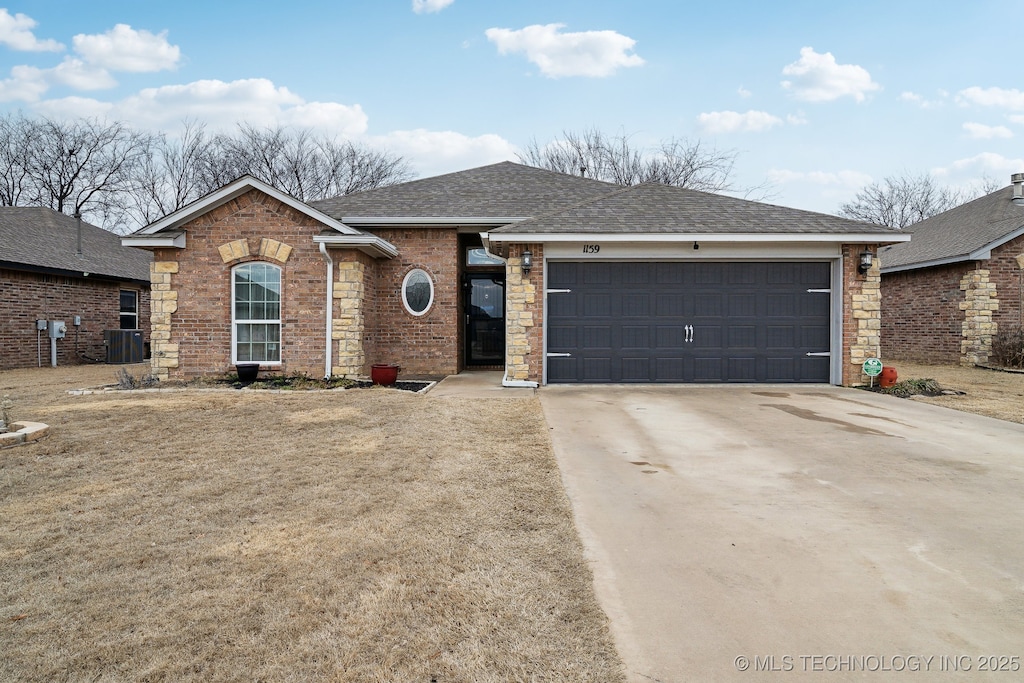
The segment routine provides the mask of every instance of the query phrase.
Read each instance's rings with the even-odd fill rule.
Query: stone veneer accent
[[[177,291],[172,289],[172,275],[179,272],[177,261],[155,261],[150,264],[151,298],[151,360],[152,374],[160,380],[169,379],[169,369],[179,367],[179,353],[178,344],[170,342],[171,336],[172,316],[177,310]]]
[[[964,313],[964,320],[962,324],[961,365],[971,365],[979,363],[987,363],[992,350],[992,340],[997,331],[997,324],[993,320],[993,312],[999,309],[996,286],[989,278],[990,270],[980,268],[965,273],[960,283],[960,288],[965,294],[965,300],[959,303],[959,307]]]
[[[344,377],[355,377],[362,374],[365,361],[365,354],[362,340],[365,324],[363,305],[365,290],[365,265],[359,262],[341,262],[336,264],[337,278],[333,285],[333,297],[335,301],[332,336],[337,343],[337,363],[332,365],[332,374]]]
[[[536,299],[536,290],[528,275],[524,276],[521,265],[522,260],[520,256],[508,257],[506,265],[506,355],[505,368],[507,377],[512,380],[530,380],[530,358],[532,351],[529,332],[535,323],[533,310]]]
[[[262,238],[259,249],[259,256],[285,263],[291,253],[292,249],[290,245],[268,238]]]
[[[238,239],[222,245],[218,247],[218,252],[224,263],[226,263],[249,256],[250,252],[247,239]]]
[[[847,382],[844,375],[843,384],[856,385],[865,383],[862,368],[864,361],[869,358],[879,358],[881,354],[881,284],[880,260],[877,256],[877,248],[871,247],[876,256],[871,267],[864,275],[858,272],[856,263],[859,259],[859,249],[847,247],[844,250],[844,261],[847,265],[846,285],[848,290],[850,314],[855,325],[849,340],[849,363],[852,367],[852,381]]]

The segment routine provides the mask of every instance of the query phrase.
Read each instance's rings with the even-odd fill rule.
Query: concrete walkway
[[[537,390],[526,388],[507,388],[502,386],[503,371],[479,371],[468,370],[455,375],[451,375],[446,377],[426,394],[432,397],[460,397],[485,399],[490,398],[524,398],[534,396]]]
[[[603,387],[543,387],[539,392],[563,478],[595,576],[595,584],[631,681],[878,680],[1021,680],[1024,653],[1024,426],[862,391],[829,387]],[[986,673],[992,663],[1008,670]]]

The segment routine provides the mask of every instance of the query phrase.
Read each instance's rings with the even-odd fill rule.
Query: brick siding
[[[995,285],[999,308],[992,313],[992,318],[1001,330],[1021,323],[1024,306],[1024,285],[1021,268],[1015,257],[1024,254],[1024,235],[994,250],[991,259],[978,262],[972,261],[892,273],[883,275],[882,345],[884,357],[896,360],[954,363],[961,362],[965,311],[960,306],[965,300],[965,293],[960,287],[964,275],[979,268],[989,270],[989,281]]]
[[[149,338],[149,293],[147,285],[89,278],[82,278],[0,269],[0,370],[38,366],[40,355],[44,366],[50,365],[50,340],[45,330],[38,334],[38,347],[42,354],[37,354],[37,333],[35,321],[39,319],[66,321],[67,337],[57,340],[57,356],[58,366],[106,360],[106,349],[103,343],[103,330],[120,329],[120,290],[139,291],[139,324],[146,342]],[[75,328],[73,321],[76,315],[81,316],[81,326]]]

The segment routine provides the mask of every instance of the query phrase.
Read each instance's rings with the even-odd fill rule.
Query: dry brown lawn
[[[945,389],[964,391],[965,395],[931,397],[918,397],[914,399],[959,410],[1024,424],[1024,374],[998,371],[974,367],[963,367],[951,365],[930,365],[892,360],[891,365],[897,369],[899,380],[912,379],[934,379]]]
[[[51,424],[52,434],[38,443],[0,451],[0,680],[35,681],[568,681],[622,681],[623,674],[576,534],[537,399],[471,401],[380,389],[325,393],[212,392],[124,393],[72,397],[65,389],[113,382],[114,367],[96,366],[0,372],[0,391],[15,398],[15,418]]]

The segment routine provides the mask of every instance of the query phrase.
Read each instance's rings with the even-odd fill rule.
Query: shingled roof
[[[151,253],[138,249],[122,247],[119,236],[91,224],[82,222],[82,257],[77,256],[77,221],[72,217],[43,207],[0,207],[0,267],[21,268],[81,276],[86,272],[91,277],[106,277],[121,280],[149,282],[149,264],[152,259]]]
[[[617,190],[619,185],[507,162],[491,165],[352,194],[310,203],[313,207],[345,223],[360,223],[359,218],[448,218],[521,219],[545,214]]]
[[[951,263],[989,258],[992,249],[1024,233],[1024,205],[1014,203],[1012,196],[1013,187],[1009,186],[920,222],[904,229],[913,236],[910,242],[891,246],[880,254],[883,272],[907,270]]]
[[[888,238],[905,239],[899,230],[829,215],[659,184],[643,184],[622,189],[553,213],[492,230],[490,234],[589,234],[600,235],[623,234],[740,234],[877,235],[879,242],[886,242]]]

